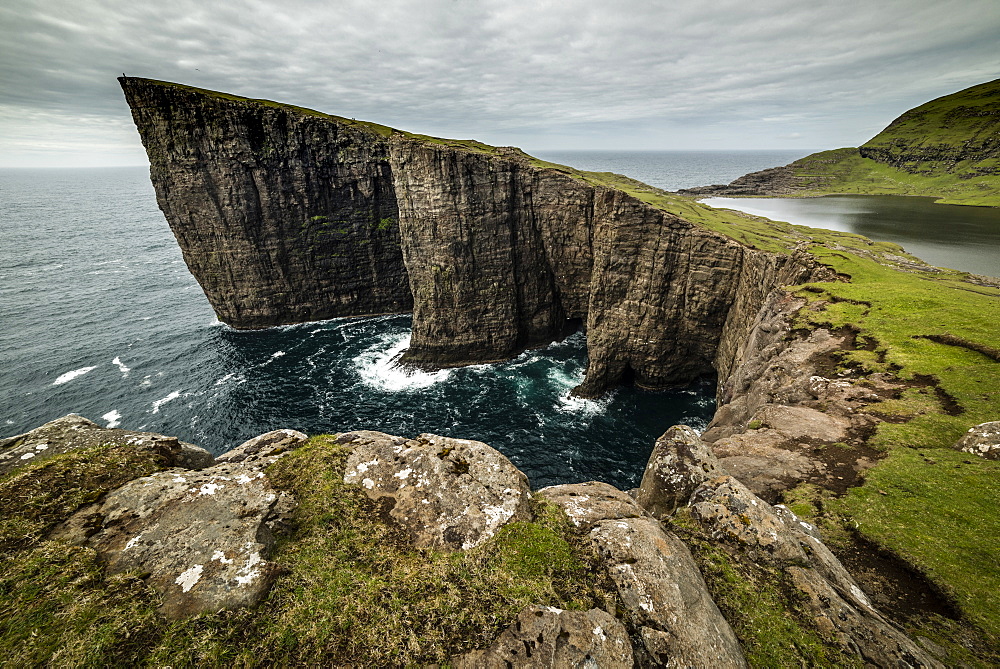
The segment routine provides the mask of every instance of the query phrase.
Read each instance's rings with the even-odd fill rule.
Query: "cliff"
[[[586,323],[589,366],[579,394],[594,395],[624,380],[652,390],[706,373],[717,374],[719,409],[704,439],[739,485],[724,482],[685,503],[704,510],[658,519],[689,540],[721,610],[745,612],[756,593],[779,581],[774,597],[833,601],[820,581],[759,550],[749,561],[720,547],[741,529],[742,515],[714,515],[720,506],[784,502],[832,539],[831,544],[880,603],[905,612],[908,628],[957,650],[955,663],[970,661],[960,648],[996,649],[1000,623],[996,503],[1000,462],[975,460],[951,447],[970,428],[1000,416],[1000,332],[1000,290],[988,279],[928,266],[897,247],[850,234],[810,229],[708,207],[615,174],[584,172],[534,159],[516,149],[432,138],[266,102],[146,80],[124,79],[128,98],[152,102],[133,111],[150,155],[161,205],[174,230],[192,228],[191,267],[214,303],[243,294],[275,322],[284,322],[290,299],[321,306],[330,315],[405,310],[405,303],[357,295],[411,294],[414,320],[409,363],[440,366],[497,360],[554,337],[580,321]],[[256,192],[283,192],[286,164],[312,175],[311,155],[323,155],[327,170],[304,179],[318,201],[331,189],[363,209],[356,226],[337,229],[336,248],[366,249],[352,258],[384,258],[384,272],[373,262],[336,265],[337,282],[324,275],[329,265],[300,266],[298,282],[313,290],[289,297],[282,258],[303,254],[305,241],[285,232],[300,223],[279,207],[263,218]],[[776,170],[791,193],[822,192],[875,164],[892,184],[920,184],[925,177],[873,161],[850,149],[815,155],[803,163],[809,170]],[[245,149],[257,118],[312,130],[286,139],[269,164]],[[787,602],[737,631],[744,646],[752,630],[780,628]],[[655,653],[662,627],[631,622],[647,653]],[[364,229],[374,217],[372,193],[392,192],[392,208],[378,209],[380,237]],[[829,656],[789,643],[802,653],[790,664],[830,662]],[[225,118],[226,136],[200,130],[205,115]],[[177,145],[198,158],[179,168],[165,158]],[[335,136],[346,148],[334,156],[320,144]],[[221,269],[205,281],[197,264],[212,261]],[[833,628],[855,617],[838,603]],[[886,638],[874,632],[855,644],[876,647]],[[607,553],[626,572],[634,555]],[[662,514],[662,498],[652,495],[645,513]],[[253,185],[234,176],[253,166]],[[197,209],[198,198],[224,205]],[[789,548],[792,566],[802,566],[799,554]],[[982,191],[979,177],[961,182]],[[261,265],[243,273],[239,264]],[[469,463],[452,463],[460,474]]]
[[[935,99],[902,114],[877,135],[858,148],[845,148],[813,154],[790,164],[744,175],[727,185],[716,185],[683,190],[684,195],[711,196],[809,196],[838,193],[919,195],[937,196],[946,203],[1000,206],[1000,81],[994,80]]]
[[[400,246],[397,208],[388,157],[387,129],[370,124],[355,123],[285,105],[267,104],[175,85],[123,77],[121,82],[148,155],[157,199],[177,239],[188,267],[202,286],[219,319],[236,327],[255,328],[342,316],[407,311],[412,307]]]
[[[120,79],[148,155],[159,204],[178,239],[187,262],[222,321],[240,329],[357,314],[413,311],[413,332],[405,363],[437,367],[496,361],[556,338],[580,320],[586,324],[590,365],[579,395],[595,396],[625,379],[647,389],[665,388],[728,367],[733,341],[738,340],[767,293],[780,285],[807,279],[818,269],[808,256],[757,250],[667,211],[592,175],[542,163],[515,149],[426,137],[283,105],[144,79]]]

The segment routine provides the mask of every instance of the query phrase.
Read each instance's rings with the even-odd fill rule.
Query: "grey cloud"
[[[756,2],[536,1],[477,2],[454,0],[311,3],[268,0],[222,3],[182,0],[165,4],[118,0],[36,0],[0,8],[0,150],[12,156],[42,127],[51,138],[33,154],[58,156],[58,136],[64,136],[69,154],[80,141],[99,148],[101,133],[116,151],[136,139],[115,78],[121,71],[292,103],[423,132],[540,148],[749,148],[828,147],[859,142],[911,105],[1000,75],[994,44],[1000,27],[1000,5],[992,0],[952,3],[917,0],[889,0],[878,3],[762,0]]]

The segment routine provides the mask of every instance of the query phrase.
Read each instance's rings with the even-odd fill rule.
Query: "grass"
[[[900,379],[914,381],[923,379],[937,388],[938,397],[916,397],[913,391],[897,402],[885,402],[884,413],[897,414],[910,408],[913,417],[906,423],[882,423],[871,444],[887,451],[898,446],[948,448],[971,426],[1000,416],[1000,363],[974,348],[1000,348],[1000,331],[995,327],[1000,317],[1000,290],[962,282],[960,273],[902,272],[864,257],[817,246],[811,250],[818,259],[852,281],[811,284],[798,289],[798,295],[823,306],[819,310],[805,309],[799,312],[798,327],[851,327],[865,341],[872,342],[884,363],[870,362],[868,371],[892,370]],[[935,342],[941,338],[966,344]],[[950,413],[941,404],[942,398],[951,406]],[[879,404],[869,408],[878,412]]]
[[[867,475],[865,485],[851,490],[842,499],[828,500],[826,505],[856,523],[863,534],[902,556],[952,598],[971,621],[991,635],[993,644],[1000,642],[1000,552],[996,547],[996,538],[1000,536],[1000,518],[995,510],[1000,497],[1000,462],[988,461],[951,449],[898,448]]]
[[[0,479],[0,656],[11,666],[33,666],[48,663],[60,666],[88,665],[97,666],[131,658],[148,639],[142,631],[155,621],[156,598],[133,573],[106,577],[93,550],[44,539],[49,531],[79,508],[128,481],[164,468],[163,457],[131,446],[109,445],[72,451],[16,470]]]
[[[813,154],[789,164],[793,192],[782,196],[804,197],[834,194],[852,194],[932,196],[942,203],[1000,207],[1000,143],[997,139],[1000,122],[995,112],[1000,100],[1000,79],[938,98],[906,112],[860,148],[843,148]]]
[[[924,162],[922,173],[912,173],[862,156],[856,148],[843,148],[810,155],[791,164],[796,191],[782,197],[809,197],[833,194],[854,194],[928,196],[936,197],[940,203],[985,206],[1000,206],[1000,171],[993,160],[989,162],[962,161],[946,167]],[[991,175],[978,173],[986,169],[995,170]]]
[[[120,446],[59,456],[0,482],[5,501],[3,530],[8,539],[0,588],[0,654],[11,664],[22,666],[52,662],[66,666],[143,664],[179,666],[210,665],[244,666],[303,665],[407,666],[447,662],[452,655],[489,644],[529,604],[551,605],[566,609],[614,608],[613,588],[597,576],[596,556],[559,508],[544,502],[534,503],[535,521],[511,523],[478,548],[461,554],[413,550],[399,530],[384,522],[382,510],[357,487],[341,482],[348,451],[328,435],[315,438],[273,465],[268,474],[275,486],[292,491],[298,500],[294,533],[282,541],[271,556],[285,571],[259,608],[209,614],[171,623],[157,616],[158,595],[146,588],[139,574],[106,575],[92,550],[45,539],[46,530],[94,496],[89,486],[102,491],[160,466],[142,454],[119,455]]]
[[[996,135],[1000,122],[994,112],[1000,102],[1000,78],[932,100],[908,111],[892,122],[888,127],[865,144],[864,148],[879,149],[899,160],[911,155],[945,153],[960,157],[969,153],[983,153],[983,149],[996,148]],[[926,169],[923,164],[916,165],[904,163],[904,169]],[[987,167],[995,169],[997,161],[987,159],[976,164],[988,163]]]
[[[799,287],[797,293],[814,304],[799,312],[797,327],[848,327],[875,350],[860,356],[845,355],[846,369],[861,377],[875,371],[889,371],[902,381],[914,383],[896,399],[886,399],[868,406],[867,411],[893,420],[881,423],[868,444],[887,452],[887,457],[867,473],[864,484],[829,504],[864,536],[918,569],[943,591],[952,593],[963,614],[990,635],[994,645],[1000,637],[1000,549],[994,540],[1000,533],[994,510],[1000,502],[1000,463],[989,462],[952,450],[951,446],[973,425],[1000,417],[1000,363],[989,354],[1000,346],[1000,334],[995,325],[1000,317],[1000,291],[963,282],[952,273],[902,272],[861,256],[818,246],[811,249],[818,259],[852,280],[841,283],[818,283]]]

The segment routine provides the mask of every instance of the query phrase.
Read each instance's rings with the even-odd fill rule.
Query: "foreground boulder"
[[[92,547],[112,572],[136,571],[148,574],[147,583],[162,594],[162,612],[171,618],[254,605],[266,594],[278,572],[278,566],[265,559],[295,502],[288,494],[274,489],[263,470],[293,443],[304,441],[306,435],[281,430],[247,442],[223,457],[233,459],[198,471],[173,468],[137,479],[108,494],[101,502],[80,509],[57,532],[56,537]]]
[[[876,666],[943,667],[899,628],[879,613],[840,562],[819,539],[813,527],[801,521],[786,509],[777,509],[758,497],[732,476],[721,476],[704,483],[695,491],[690,500],[691,514],[716,540],[731,544],[746,560],[772,565],[785,571],[812,616],[817,629],[849,655],[859,655],[863,660]]]
[[[678,507],[686,504],[692,493],[701,483],[725,472],[709,448],[692,428],[683,425],[672,427],[657,440],[652,453],[647,463],[636,499],[639,505],[656,518],[660,518],[671,515]]]
[[[73,450],[109,444],[130,445],[166,453],[174,465],[187,469],[200,469],[213,465],[216,459],[207,451],[197,446],[180,441],[176,438],[153,433],[104,428],[78,414],[69,414],[45,424],[26,433],[7,438],[0,439],[0,475],[29,463]]]
[[[371,499],[391,503],[389,514],[406,532],[416,547],[467,550],[482,543],[508,522],[530,519],[530,492],[526,476],[498,451],[481,442],[423,434],[415,439],[407,439],[376,432],[351,432],[338,436],[338,442],[350,445],[353,450],[347,461],[344,482],[361,484]]]

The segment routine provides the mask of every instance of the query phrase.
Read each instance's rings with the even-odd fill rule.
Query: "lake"
[[[1000,276],[1000,208],[934,204],[934,198],[921,197],[849,195],[831,195],[817,198],[707,198],[702,202],[714,207],[734,209],[748,213],[795,224],[860,234],[875,240],[898,243],[910,253],[933,265],[996,277]]]

